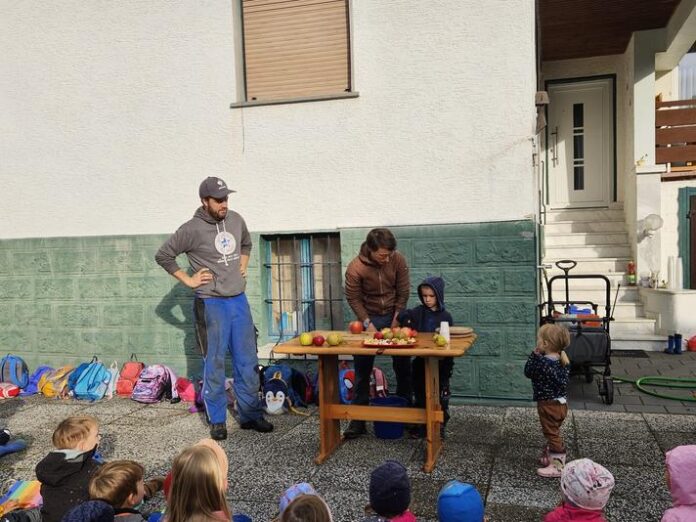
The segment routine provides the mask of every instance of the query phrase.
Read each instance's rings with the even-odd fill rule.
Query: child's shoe
[[[549,452],[549,465],[545,467],[537,469],[537,474],[542,477],[549,478],[560,478],[562,469],[565,465],[566,455],[565,453],[555,453]]]
[[[550,462],[549,457],[549,448],[547,444],[544,449],[542,453],[539,458],[539,462],[543,467],[547,467],[548,466]]]

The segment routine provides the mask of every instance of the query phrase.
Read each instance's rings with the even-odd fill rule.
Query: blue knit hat
[[[101,500],[91,500],[78,505],[65,515],[61,522],[114,522],[115,518],[114,510],[112,506]]]
[[[407,510],[411,502],[411,487],[406,468],[399,462],[391,460],[387,460],[380,466],[373,470],[370,481],[369,492],[370,505],[375,512],[384,517],[394,517],[400,515]]]
[[[441,490],[438,497],[438,516],[439,522],[483,522],[484,510],[482,498],[476,488],[472,484],[464,483],[455,480],[451,480]]]

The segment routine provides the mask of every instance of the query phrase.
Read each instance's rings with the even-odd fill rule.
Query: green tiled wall
[[[6,240],[0,241],[0,352],[11,352],[23,356],[31,368],[39,364],[60,365],[82,361],[96,355],[109,365],[114,359],[121,363],[133,352],[145,363],[166,362],[178,372],[193,376],[200,372],[200,361],[192,326],[192,292],[166,273],[154,261],[154,254],[168,235],[97,237]],[[258,255],[252,255],[247,292],[256,318],[261,316],[261,294]],[[178,258],[181,267],[188,267],[186,256]],[[254,243],[258,245],[259,236],[253,236]]]
[[[533,221],[392,227],[398,242],[398,249],[406,256],[410,267],[412,291],[409,307],[420,304],[416,292],[418,284],[428,275],[439,275],[445,280],[445,299],[447,309],[452,313],[455,324],[474,327],[479,339],[465,357],[456,360],[452,385],[452,393],[462,397],[531,399],[531,386],[523,374],[523,368],[526,357],[535,341],[536,321],[536,262],[535,229]],[[344,265],[355,256],[369,229],[341,230],[341,252]],[[352,313],[346,304],[346,318],[351,319]],[[386,360],[381,367],[391,366]]]
[[[82,361],[96,355],[109,364],[113,359],[122,362],[134,351],[145,363],[166,362],[178,372],[193,376],[200,372],[200,361],[192,327],[192,292],[166,273],[154,262],[154,255],[167,235],[134,236],[0,240],[0,352],[11,352],[23,356],[32,368],[39,364],[58,365]],[[535,340],[535,255],[534,224],[529,221],[512,222],[427,226],[393,227],[401,251],[408,257],[414,293],[409,305],[417,305],[416,286],[426,275],[441,275],[446,281],[446,302],[456,324],[474,326],[480,338],[467,356],[456,361],[452,392],[460,396],[498,398],[530,398],[530,385],[521,373],[525,357]],[[249,269],[247,292],[263,344],[269,341],[259,260],[263,259],[265,244],[253,233],[254,248]],[[369,228],[340,230],[343,267],[356,255]],[[345,305],[345,321],[351,320],[351,311]],[[180,266],[187,267],[185,256],[180,256]],[[387,371],[391,365],[385,360],[381,365]]]

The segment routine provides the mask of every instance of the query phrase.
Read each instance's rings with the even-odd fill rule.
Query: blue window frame
[[[266,294],[265,303],[270,337],[285,339],[293,337],[304,331],[343,329],[343,290],[341,272],[340,238],[338,233],[323,233],[321,234],[301,234],[266,236],[262,237],[266,242],[264,270],[266,279]]]

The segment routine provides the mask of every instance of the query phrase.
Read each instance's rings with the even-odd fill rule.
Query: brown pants
[[[543,434],[548,443],[549,451],[555,453],[565,453],[565,447],[563,439],[561,435],[561,427],[567,415],[568,409],[567,404],[562,404],[554,400],[537,401],[537,408],[542,429]]]

